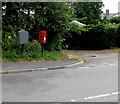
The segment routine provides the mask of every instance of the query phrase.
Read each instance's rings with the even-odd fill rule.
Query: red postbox
[[[38,41],[42,43],[46,43],[47,42],[46,39],[46,35],[47,37],[46,31],[39,31],[38,36]]]

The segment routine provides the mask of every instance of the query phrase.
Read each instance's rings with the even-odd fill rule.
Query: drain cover
[[[90,56],[93,57],[97,57],[94,55]]]

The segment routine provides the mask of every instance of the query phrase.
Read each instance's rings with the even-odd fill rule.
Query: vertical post
[[[22,49],[21,50],[23,54],[24,52],[24,44],[22,44]]]
[[[42,54],[43,56],[44,48],[44,43],[42,43]]]

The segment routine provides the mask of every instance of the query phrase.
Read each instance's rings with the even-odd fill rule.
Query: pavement
[[[75,57],[69,56],[72,58],[70,59],[61,60],[53,61],[47,61],[31,62],[2,62],[2,71],[1,69],[0,74],[4,74],[21,73],[25,72],[42,71],[53,70],[57,69],[70,68],[81,66],[85,66],[85,67],[98,65],[105,64],[115,63],[118,62],[118,55],[120,54],[115,54],[109,53],[111,54],[105,53],[98,53],[80,52],[68,51],[67,54],[72,55]],[[85,61],[86,64],[83,64],[84,62]]]
[[[78,61],[79,60],[71,59],[67,59],[63,60],[51,61],[47,61],[31,62],[2,62],[2,71],[1,69],[0,74],[5,74],[20,73],[26,72],[39,71],[43,71],[52,70],[59,69],[68,68],[75,67],[79,66],[85,62],[82,60],[82,59]]]

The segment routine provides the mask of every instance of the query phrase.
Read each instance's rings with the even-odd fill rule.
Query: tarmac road
[[[118,86],[118,56],[117,54],[113,54],[87,53],[79,53],[79,52],[75,54],[86,58],[88,61],[87,63],[82,66],[84,67],[79,67],[67,69],[56,70],[52,70],[41,72],[24,73],[18,74],[14,74],[2,75],[2,84],[3,90],[2,88],[3,93],[2,100],[4,102],[118,102],[118,93],[119,95]],[[76,53],[71,53],[74,54]],[[95,56],[97,57],[92,57]]]
[[[90,53],[86,52],[72,51],[68,51],[68,54],[71,54],[79,56],[87,60],[87,62],[83,65],[86,66],[90,66],[90,67],[98,65],[102,65],[105,64],[103,65],[116,64],[114,63],[118,64],[118,56],[120,59],[120,54],[116,53],[96,53],[88,52]]]

